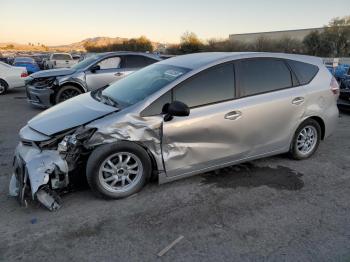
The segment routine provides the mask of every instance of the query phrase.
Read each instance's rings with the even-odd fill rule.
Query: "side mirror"
[[[95,65],[91,67],[90,70],[93,74],[94,73],[99,70],[101,69],[99,65]]]
[[[165,104],[163,108],[163,113],[165,113],[164,121],[170,121],[175,116],[180,117],[184,117],[189,115],[190,113],[190,109],[185,103],[178,101],[173,101],[173,102],[169,104],[170,103]]]

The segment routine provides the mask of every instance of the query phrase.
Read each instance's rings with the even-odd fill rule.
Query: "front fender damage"
[[[129,141],[138,143],[145,147],[152,155],[155,161],[159,172],[163,172],[164,170],[162,151],[162,132],[163,118],[162,116],[142,117],[132,114],[120,114],[118,115],[111,115],[95,121],[87,125],[88,128],[96,128],[97,130],[88,142],[88,146],[94,147],[103,144],[113,143],[119,141]]]
[[[131,114],[120,114],[116,113],[93,121],[60,138],[60,141],[54,150],[46,150],[20,143],[16,149],[14,165],[14,173],[11,179],[9,187],[10,195],[17,196],[21,204],[25,204],[25,197],[31,190],[31,198],[37,200],[50,210],[57,210],[60,206],[60,201],[55,189],[61,189],[68,186],[69,182],[68,172],[76,169],[79,165],[83,163],[81,160],[97,147],[101,145],[121,141],[129,141],[138,143],[145,147],[152,156],[156,164],[158,173],[164,171],[163,165],[162,150],[161,142],[163,118],[159,116],[144,118]]]

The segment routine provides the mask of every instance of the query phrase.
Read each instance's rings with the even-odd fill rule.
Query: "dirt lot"
[[[51,213],[35,204],[25,208],[19,207],[15,199],[8,197],[8,187],[13,151],[18,141],[17,132],[29,119],[40,111],[30,107],[25,100],[24,90],[17,90],[0,97],[0,250],[0,261],[78,261],[262,261],[350,261],[350,115],[342,114],[337,132],[331,137],[320,145],[318,153],[308,161],[293,161],[284,156],[269,158],[222,170],[216,173],[202,175],[160,186],[154,182],[147,185],[143,191],[127,199],[116,201],[108,201],[96,199],[87,187],[63,196],[63,206],[57,213]],[[180,236],[184,238],[160,258],[156,254]]]

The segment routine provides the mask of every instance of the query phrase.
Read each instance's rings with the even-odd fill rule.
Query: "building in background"
[[[300,29],[292,30],[278,31],[264,32],[254,33],[234,34],[230,34],[228,38],[232,41],[239,41],[241,42],[250,43],[254,42],[258,39],[263,37],[264,38],[274,40],[278,40],[286,37],[302,41],[304,38],[306,36],[313,31],[319,31],[320,33],[325,29],[323,28],[311,28],[307,29]]]

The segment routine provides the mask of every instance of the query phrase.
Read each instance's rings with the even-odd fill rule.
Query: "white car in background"
[[[27,71],[25,67],[15,67],[2,62],[0,62],[0,95],[4,94],[8,89],[16,88],[25,86],[25,79],[28,75]]]
[[[66,68],[69,68],[74,65],[78,63],[78,60],[74,60],[71,54],[67,53],[52,53],[49,58],[46,62],[46,69]]]

